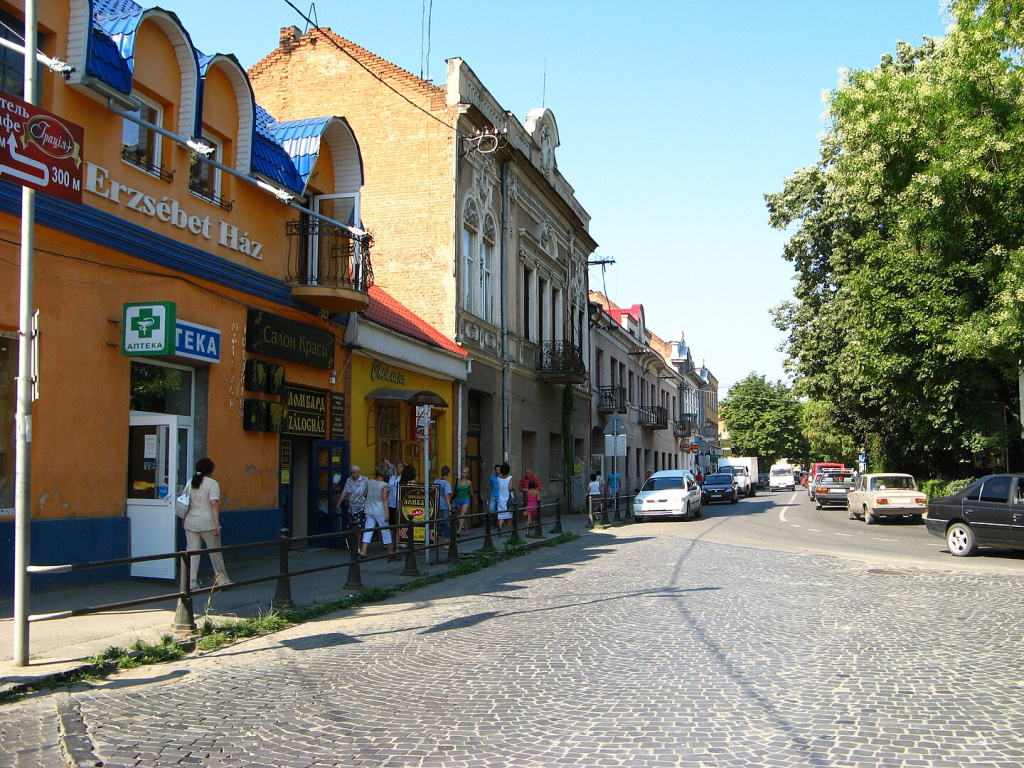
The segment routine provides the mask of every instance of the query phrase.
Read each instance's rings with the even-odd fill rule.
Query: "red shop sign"
[[[76,203],[82,203],[82,146],[84,135],[83,128],[5,92],[0,92],[0,178]]]

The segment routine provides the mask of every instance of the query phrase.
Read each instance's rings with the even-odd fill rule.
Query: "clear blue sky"
[[[719,380],[722,392],[751,371],[782,379],[781,333],[772,328],[768,309],[791,296],[793,268],[780,257],[785,235],[769,229],[763,194],[780,190],[786,176],[817,160],[825,91],[836,87],[840,68],[872,68],[901,40],[916,44],[925,36],[943,36],[946,22],[941,0],[770,0],[696,1],[518,0],[514,3],[433,0],[429,58],[422,55],[424,0],[323,0],[315,5],[318,22],[409,71],[443,85],[447,58],[463,57],[504,107],[522,120],[530,109],[544,105],[555,113],[562,143],[557,155],[559,167],[592,217],[591,232],[599,244],[598,255],[616,260],[605,272],[591,268],[591,287],[606,291],[618,305],[644,304],[649,328],[668,340],[682,330],[696,357],[704,358]],[[163,0],[158,5],[177,14],[203,52],[234,53],[247,68],[276,47],[280,27],[306,22],[283,0]],[[292,0],[301,11],[309,12],[310,0]]]

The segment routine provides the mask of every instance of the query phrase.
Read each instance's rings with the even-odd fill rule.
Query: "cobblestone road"
[[[52,766],[58,717],[108,766],[769,766],[1021,766],[1024,762],[1024,675],[1021,669],[1024,577],[873,568],[828,557],[774,553],[644,534],[631,536],[626,528],[616,536],[592,536],[343,617],[324,620],[187,661],[132,671],[98,687],[36,697],[0,710],[0,765]]]

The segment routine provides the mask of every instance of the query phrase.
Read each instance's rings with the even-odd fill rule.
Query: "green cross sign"
[[[148,303],[127,303],[123,305],[122,340],[122,354],[126,356],[140,356],[173,355],[175,350],[176,304],[172,302],[150,302]]]

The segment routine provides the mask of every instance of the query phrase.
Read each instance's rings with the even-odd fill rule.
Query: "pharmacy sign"
[[[175,354],[176,320],[176,304],[172,302],[158,302],[154,303],[127,303],[123,305],[122,340],[122,354],[126,356],[140,356],[171,355]]]

